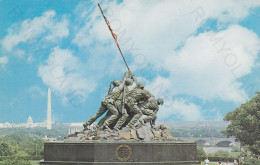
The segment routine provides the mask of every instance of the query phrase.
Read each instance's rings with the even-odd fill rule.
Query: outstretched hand
[[[135,76],[131,71],[126,71],[124,75],[124,77],[131,78]]]
[[[130,70],[129,73],[132,78],[133,77],[135,76],[134,73],[133,74]]]

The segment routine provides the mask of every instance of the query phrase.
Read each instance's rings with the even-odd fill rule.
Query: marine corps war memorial
[[[120,80],[112,80],[106,96],[101,102],[100,106],[96,113],[92,116],[83,124],[84,130],[80,132],[76,132],[65,137],[63,141],[53,142],[46,142],[44,145],[44,160],[39,164],[44,165],[118,165],[160,165],[172,165],[201,164],[196,159],[196,143],[184,142],[179,141],[171,135],[169,130],[165,126],[156,124],[157,113],[164,102],[164,98],[155,98],[151,91],[146,90],[144,84],[136,79],[135,75],[130,69],[119,46],[116,34],[114,33],[99,4],[98,5],[101,13],[113,37],[124,62],[127,66],[127,70]]]

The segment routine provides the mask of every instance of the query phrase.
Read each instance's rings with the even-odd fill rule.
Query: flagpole
[[[99,2],[98,4],[99,8],[106,23],[111,33],[112,37],[113,37],[115,42],[122,57],[126,65],[129,72],[132,73],[128,65],[122,52],[120,48],[119,43],[118,43],[116,34],[114,33],[113,32],[112,27],[111,29],[110,25],[103,12],[100,5],[99,6]]]

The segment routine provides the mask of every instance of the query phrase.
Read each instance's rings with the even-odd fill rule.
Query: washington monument
[[[51,91],[49,87],[48,91],[48,95],[47,108],[47,119],[46,123],[47,125],[47,129],[51,129],[52,128],[51,115]]]

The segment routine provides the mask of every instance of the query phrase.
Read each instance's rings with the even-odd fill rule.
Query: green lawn
[[[38,161],[31,161],[32,165],[39,165],[41,163]]]
[[[209,163],[209,165],[218,165],[218,163]],[[201,165],[204,165],[204,162],[201,162]]]
[[[41,163],[39,162],[34,161],[33,160],[32,165],[39,165]],[[217,165],[219,163],[208,163],[211,165]],[[201,162],[201,165],[204,165],[204,162]]]
[[[38,161],[32,161],[32,163],[31,161],[32,165],[39,165],[41,163]],[[218,165],[218,163],[211,163],[208,165]],[[201,162],[201,165],[204,165],[204,162]]]

